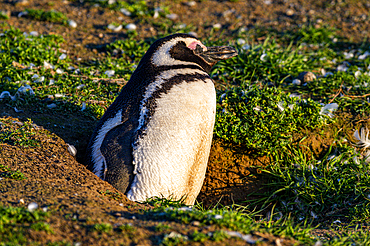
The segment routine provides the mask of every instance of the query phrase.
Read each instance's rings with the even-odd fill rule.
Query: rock
[[[294,15],[294,11],[292,9],[288,9],[286,12],[286,15],[289,16],[293,16]]]
[[[126,16],[131,16],[132,14],[130,11],[124,8],[122,8],[121,7],[120,12]]]
[[[68,148],[67,149],[70,154],[75,157],[77,153],[77,149],[72,145],[68,144]]]
[[[110,77],[114,76],[115,72],[114,70],[107,70],[107,72],[106,70],[104,74],[108,76],[109,77]]]
[[[197,3],[194,1],[188,1],[190,2],[185,2],[184,4],[190,7],[192,7],[196,5]]]
[[[298,79],[304,83],[310,82],[316,80],[316,77],[314,73],[310,72],[302,72],[298,75]]]
[[[30,202],[32,203],[28,204],[27,209],[31,212],[35,211],[38,207],[38,204],[34,202]]]
[[[73,28],[76,28],[77,27],[77,23],[73,20],[69,20],[68,23],[69,26]]]
[[[125,27],[125,29],[132,31],[136,30],[137,28],[137,26],[135,24],[131,23],[129,25],[128,23]]]
[[[217,23],[213,25],[213,28],[216,29],[221,29],[222,25],[219,23]]]
[[[165,16],[167,17],[165,18],[171,19],[169,20],[174,20],[178,19],[178,15],[176,14],[169,14]]]
[[[117,32],[121,30],[122,29],[122,25],[119,25],[117,26],[113,24],[109,24],[107,28],[113,31]]]

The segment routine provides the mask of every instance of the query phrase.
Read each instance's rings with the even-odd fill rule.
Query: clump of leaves
[[[309,99],[303,100],[285,93],[274,87],[270,88],[268,87],[260,88],[253,86],[248,90],[243,90],[240,88],[234,88],[218,95],[219,104],[217,106],[216,122],[214,130],[214,134],[218,137],[230,142],[242,145],[259,155],[271,153],[276,149],[280,150],[292,142],[292,135],[303,128],[312,129],[322,126],[325,122],[330,120],[327,117],[320,114],[321,105]]]
[[[67,16],[64,14],[55,10],[47,11],[40,9],[26,9],[27,13],[28,13],[27,16],[33,19],[41,21],[47,21],[55,23],[60,23],[66,25],[68,20]]]

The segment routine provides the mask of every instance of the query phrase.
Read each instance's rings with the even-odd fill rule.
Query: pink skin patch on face
[[[203,49],[203,51],[207,51],[207,47],[204,45],[199,41],[195,41],[191,43],[187,46],[187,47],[191,49],[191,50],[195,50],[197,45],[200,45]]]

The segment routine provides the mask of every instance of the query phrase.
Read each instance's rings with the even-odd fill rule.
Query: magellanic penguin
[[[226,46],[212,47],[207,47],[194,37],[187,34],[175,34],[158,40],[153,43],[141,60],[129,81],[122,89],[119,95],[106,112],[99,122],[91,138],[87,151],[87,167],[102,179],[110,183],[117,189],[127,194],[128,198],[133,201],[144,201],[148,198],[155,197],[161,197],[177,199],[185,198],[184,202],[190,206],[194,203],[203,183],[212,140],[216,106],[216,96],[213,82],[208,74],[217,61],[226,59],[236,56],[237,52],[234,48]]]

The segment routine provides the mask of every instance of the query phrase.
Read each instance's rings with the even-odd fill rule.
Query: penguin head
[[[203,69],[209,73],[212,67],[220,60],[228,59],[237,55],[237,52],[235,48],[228,46],[207,47],[201,43],[201,41],[193,36],[188,34],[174,34],[158,40],[153,43],[144,56],[142,60],[150,60],[152,65],[155,67],[183,65],[195,65]]]

